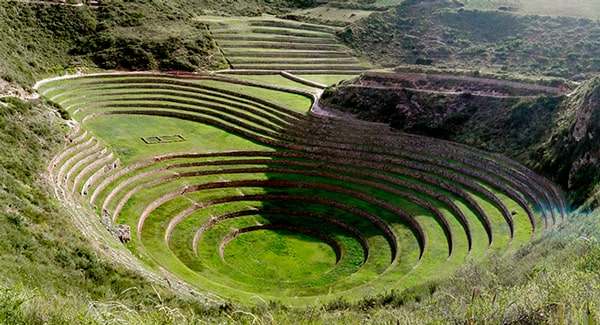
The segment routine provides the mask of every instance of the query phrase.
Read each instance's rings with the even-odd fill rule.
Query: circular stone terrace
[[[504,252],[517,249],[562,220],[566,214],[563,196],[553,184],[513,161],[459,144],[396,132],[380,124],[317,115],[309,112],[320,89],[302,84],[293,87],[279,75],[263,76],[263,83],[233,76],[138,73],[117,73],[48,80],[38,85],[39,92],[68,111],[77,124],[70,134],[68,144],[49,166],[56,186],[96,212],[97,218],[111,228],[123,223],[131,227],[131,241],[124,245],[150,268],[163,269],[200,290],[246,303],[254,296],[296,304],[309,304],[341,297],[356,299],[394,289],[401,290],[443,277],[469,259],[479,260],[491,252]]]

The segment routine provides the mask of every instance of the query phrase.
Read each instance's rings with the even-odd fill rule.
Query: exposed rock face
[[[102,212],[102,216],[101,221],[105,227],[110,228],[111,222],[110,214],[109,211],[104,209]]]
[[[596,165],[598,161],[599,156],[599,152],[595,152],[591,153],[587,151],[582,157],[578,157],[572,162],[571,167],[569,173],[567,188],[571,189],[576,186],[575,181],[577,174],[581,169],[582,167],[592,165]]]
[[[588,100],[587,103],[578,108],[574,125],[571,133],[571,137],[575,143],[580,143],[583,141],[591,141],[594,137],[590,129],[594,127],[590,124],[590,120],[592,119],[594,111],[594,100]],[[573,157],[574,159],[570,168],[567,187],[571,189],[574,185],[574,179],[579,170],[584,166],[590,164],[597,164],[599,152],[592,152],[588,151],[576,157]]]
[[[581,187],[586,187],[587,191],[591,190],[600,179],[596,173],[600,168],[597,163],[600,159],[600,144],[597,140],[600,136],[600,77],[596,77],[582,85],[581,89],[570,100],[570,106],[576,110],[575,117],[570,134],[571,143],[568,145],[572,147],[571,165],[569,171],[567,189],[581,192]]]
[[[0,79],[0,97],[16,97],[20,98],[24,100],[29,100],[39,98],[36,94],[31,93],[19,86],[9,82],[1,78]]]
[[[594,111],[594,107],[598,105],[593,100],[589,100],[587,104],[582,106],[576,113],[576,120],[575,124],[573,128],[572,135],[573,139],[577,142],[581,141],[586,134],[591,138],[593,134],[588,134],[588,125]]]
[[[119,239],[122,243],[126,243],[130,241],[131,240],[130,231],[130,227],[127,225],[123,224],[119,224],[116,228],[116,234]]]
[[[559,116],[550,126],[554,130],[551,138],[537,148],[536,158],[539,162],[539,169],[553,176],[556,182],[568,191],[568,197],[571,204],[578,206],[582,204],[591,197],[596,195],[593,188],[600,182],[600,132],[600,75],[582,84],[565,102]]]

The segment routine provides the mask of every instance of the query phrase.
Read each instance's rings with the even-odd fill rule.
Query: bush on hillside
[[[117,35],[108,32],[95,35],[76,48],[72,53],[82,55],[89,55],[98,66],[105,69],[150,70],[176,70],[193,71],[201,69],[216,68],[225,64],[221,56],[216,56],[215,60],[209,60],[210,55],[216,51],[211,39],[202,37],[194,39],[178,38],[171,36],[160,38],[149,39],[133,35]]]

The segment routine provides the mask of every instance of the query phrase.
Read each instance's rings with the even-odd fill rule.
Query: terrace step
[[[321,25],[307,24],[301,24],[291,23],[288,21],[253,21],[248,24],[254,27],[278,27],[294,29],[301,30],[316,31],[321,32],[334,33],[337,29],[333,27]]]
[[[291,70],[309,74],[313,74],[317,71],[338,74],[332,71],[345,71],[342,73],[355,74],[369,69],[358,66],[348,66],[349,59],[354,63],[358,61],[350,53],[349,49],[339,42],[334,35],[336,29],[332,27],[275,20],[254,20],[242,25],[233,25],[229,28],[225,25],[212,26],[211,30],[228,61],[234,69],[247,70]],[[284,65],[277,64],[277,60],[270,61],[269,58],[280,58],[288,60],[292,58],[319,58],[323,59],[344,58],[347,63],[337,63],[320,61],[316,62],[290,62]],[[243,57],[261,58],[256,62],[250,62],[239,60]]]
[[[328,31],[326,32],[321,32],[317,33],[313,32],[304,32],[300,30],[283,29],[265,28],[250,28],[248,32],[260,34],[278,35],[282,35],[300,37],[309,37],[307,38],[315,37],[328,38],[335,39],[335,36]]]
[[[241,57],[230,57],[230,61],[232,66],[236,67],[241,64],[247,65],[258,66],[256,67],[265,66],[303,66],[308,69],[307,65],[357,65],[359,61],[352,57],[346,58],[313,59],[291,60],[288,58],[266,59],[258,57],[249,57],[245,58]]]
[[[271,42],[263,41],[265,42],[254,42],[246,44],[240,44],[239,42],[223,40],[219,40],[219,44],[229,50],[244,49],[266,49],[293,50],[316,51],[338,51],[344,53],[345,49],[340,45],[325,44],[321,45],[320,44],[300,43],[279,43],[275,41]]]
[[[88,141],[74,147],[75,149],[73,150],[74,154],[66,159],[58,171],[57,176],[57,181],[63,184],[67,184],[71,174],[73,173],[72,169],[72,165],[77,163],[81,159],[82,159],[95,150],[100,147],[99,141],[93,137],[90,137]]]
[[[290,50],[263,52],[265,51],[237,51],[233,49],[222,49],[228,58],[243,58],[247,57],[256,58],[280,58],[286,59],[290,58],[323,59],[328,59],[343,58],[347,59],[354,58],[349,53],[336,51],[296,51]]]
[[[282,65],[274,64],[270,65],[256,64],[232,64],[232,68],[235,69],[247,70],[254,69],[263,70],[286,71],[293,71],[291,72],[300,71],[350,71],[357,72],[369,70],[371,68],[354,65],[331,65],[333,64],[326,65],[308,64],[286,65]]]
[[[224,34],[218,34],[220,44],[227,44],[235,42],[247,42],[251,44],[256,44],[278,42],[284,42],[288,44],[301,44],[324,45],[334,45],[338,48],[339,44],[335,39],[329,38],[307,38],[285,37],[277,37],[269,36],[271,37],[263,36],[265,37],[257,36],[241,36],[235,35],[235,36]]]
[[[94,172],[102,166],[103,167],[106,163],[114,158],[114,153],[107,150],[101,150],[97,155],[95,159],[82,169],[76,176],[73,181],[72,192],[76,192],[80,184],[86,176]],[[83,195],[85,195],[86,190],[82,190],[79,192]]]
[[[82,196],[86,196],[88,194],[89,190],[93,185],[95,183],[101,179],[102,177],[106,177],[106,174],[120,166],[120,159],[116,158],[115,160],[106,162],[106,163],[87,179],[82,188],[81,193]],[[90,203],[93,203],[93,199],[90,199]]]

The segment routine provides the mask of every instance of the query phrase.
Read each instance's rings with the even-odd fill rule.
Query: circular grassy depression
[[[480,259],[491,251],[501,251],[523,245],[564,216],[564,201],[553,185],[514,162],[464,146],[416,136],[395,133],[373,124],[300,114],[299,107],[307,103],[308,94],[242,80],[196,75],[182,79],[166,75],[144,74],[108,74],[48,82],[40,90],[70,112],[83,126],[72,133],[70,146],[51,163],[55,182],[98,208],[98,214],[106,223],[125,223],[131,227],[132,240],[127,247],[149,265],[163,269],[200,289],[243,302],[257,296],[302,305],[341,297],[355,299],[393,289],[401,290],[443,277],[469,259]],[[168,137],[176,134],[180,142],[148,144],[141,137]]]
[[[304,232],[281,229],[258,229],[238,234],[227,243],[224,249],[223,258],[226,263],[237,270],[248,275],[258,278],[284,282],[311,278],[329,271],[336,265],[339,253],[339,248],[335,248],[317,235]]]

